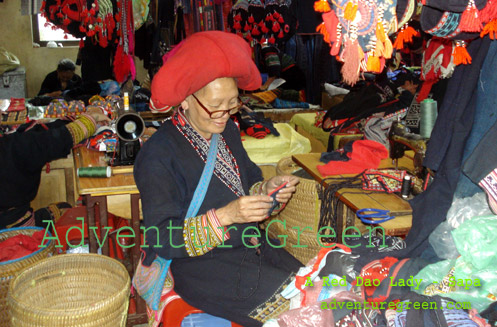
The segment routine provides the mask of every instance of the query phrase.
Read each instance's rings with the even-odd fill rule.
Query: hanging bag
[[[172,260],[167,260],[157,255],[153,262],[150,266],[143,265],[143,256],[138,265],[132,281],[133,286],[141,297],[145,300],[149,308],[155,311],[159,310],[160,299],[166,279],[167,275],[171,274],[169,270],[170,264]],[[204,199],[214,168],[216,159],[218,144],[219,134],[213,134],[205,166],[189,207],[187,212],[186,217],[195,217]]]

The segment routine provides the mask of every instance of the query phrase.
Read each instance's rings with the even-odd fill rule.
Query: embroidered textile
[[[235,158],[234,158],[223,137],[220,135],[218,152],[214,170],[214,175],[220,179],[233,193],[240,197],[245,195],[241,182],[239,168]],[[207,160],[207,155],[209,147],[209,142],[196,131],[189,123],[181,124],[180,119],[186,122],[188,121],[180,109],[172,118],[173,123],[180,132],[189,142],[205,163]]]
[[[285,299],[280,293],[288,286],[295,276],[293,272],[280,286],[271,296],[271,297],[252,311],[248,316],[259,321],[264,322],[270,319],[275,319],[284,312],[289,310],[290,306],[290,300]]]

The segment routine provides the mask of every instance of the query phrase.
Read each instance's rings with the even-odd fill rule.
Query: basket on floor
[[[12,318],[11,326],[90,327],[114,327],[126,325],[130,288],[130,277],[125,267],[118,261],[106,256],[94,254],[64,254],[43,260],[26,269],[13,280],[10,286],[8,298]]]
[[[7,295],[10,283],[22,270],[45,258],[52,256],[56,253],[54,241],[49,240],[44,248],[41,248],[29,255],[13,260],[2,262],[0,262],[0,327],[5,327],[9,326],[10,314],[7,305]],[[8,229],[0,230],[0,242],[7,240],[7,239],[21,234],[24,235],[31,235],[36,232],[44,229],[40,227],[19,227]]]
[[[317,238],[321,202],[318,197],[318,191],[319,185],[315,180],[311,179],[301,178],[296,190],[291,199],[283,210],[269,221],[266,225],[275,219],[286,222],[286,229],[280,222],[275,222],[270,225],[268,231],[269,235],[273,238],[277,238],[283,241],[278,235],[289,235],[287,236],[285,249],[300,261],[305,264],[317,254],[320,248]],[[291,156],[280,160],[277,165],[277,174],[291,174],[299,168],[291,161]],[[298,230],[291,227],[298,227]],[[299,236],[299,230],[301,231]]]

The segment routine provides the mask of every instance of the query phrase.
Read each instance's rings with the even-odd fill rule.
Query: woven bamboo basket
[[[296,190],[291,199],[283,210],[269,221],[266,225],[275,219],[286,222],[286,228],[280,222],[275,222],[270,225],[268,231],[269,235],[273,238],[277,238],[283,241],[278,235],[287,235],[285,249],[300,261],[305,264],[316,255],[321,247],[317,238],[320,215],[320,208],[321,202],[318,196],[319,183],[312,179],[301,178]],[[292,160],[291,157],[285,157],[278,162],[276,170],[278,175],[291,174],[300,169]],[[298,230],[294,228],[298,226]],[[299,236],[299,229],[301,232]]]
[[[130,277],[125,267],[118,261],[109,257],[95,254],[65,254],[43,260],[25,270],[11,282],[8,299],[12,317],[11,327],[21,326],[32,327],[38,326],[63,327],[114,327],[126,325],[130,288]]]
[[[56,254],[54,241],[50,240],[46,244],[47,246],[38,250],[30,255],[14,260],[0,262],[0,327],[5,327],[10,326],[9,324],[10,316],[8,308],[7,295],[10,283],[22,270],[45,258],[49,257]],[[25,235],[30,235],[44,229],[40,227],[18,227],[20,228],[15,228],[0,230],[0,242],[12,237],[20,234]]]

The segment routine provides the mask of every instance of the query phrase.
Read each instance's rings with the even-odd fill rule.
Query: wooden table
[[[100,220],[100,226],[108,226],[107,203],[107,197],[115,195],[129,195],[131,208],[131,226],[134,232],[134,245],[131,249],[132,263],[132,268],[131,275],[135,270],[140,258],[140,246],[141,242],[140,229],[140,217],[139,202],[140,196],[133,177],[133,166],[127,167],[113,167],[113,175],[109,178],[96,178],[80,177],[76,176],[76,184],[78,192],[82,197],[87,209],[88,227],[96,226],[95,215],[98,209]],[[96,167],[107,166],[104,156],[102,152],[88,150],[85,146],[74,149],[73,154],[75,171],[81,167]],[[136,314],[128,315],[127,325],[132,327],[133,325],[147,322],[145,302],[135,292]],[[91,253],[97,253],[97,241],[95,235],[88,231]],[[107,237],[102,247],[102,254],[109,256],[109,243]],[[103,241],[106,232],[101,228],[99,238]]]
[[[360,189],[348,188],[342,188],[337,192],[339,195],[339,200],[343,205],[337,209],[339,219],[337,222],[336,234],[341,237],[344,227],[355,226],[363,233],[368,225],[364,224],[355,214],[357,210],[364,208],[373,208],[391,211],[389,213],[397,218],[374,226],[381,226],[387,235],[396,236],[405,236],[410,229],[412,222],[412,210],[409,203],[396,194],[390,194],[382,192],[371,192]],[[311,175],[317,182],[321,183],[325,178],[317,169],[317,165],[324,165],[319,160],[322,153],[309,153],[307,154],[297,154],[292,156],[293,161]],[[412,171],[414,170],[412,158],[408,157],[402,157],[398,163],[398,169],[406,169]],[[390,168],[395,167],[391,159],[384,159],[378,168]],[[339,175],[343,177],[350,177],[354,175]]]

